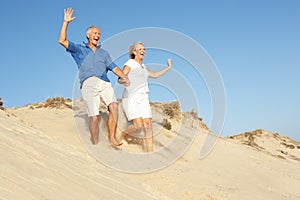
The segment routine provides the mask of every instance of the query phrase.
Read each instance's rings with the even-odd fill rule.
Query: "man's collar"
[[[101,46],[101,42],[99,42],[98,46],[97,44],[97,48],[98,50]],[[89,47],[87,42],[83,42],[84,45],[85,43],[85,46],[91,48]]]

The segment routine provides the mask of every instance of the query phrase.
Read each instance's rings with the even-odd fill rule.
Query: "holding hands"
[[[119,77],[118,82],[120,84],[122,84],[127,87],[128,86],[130,85],[130,81],[128,77],[129,76],[125,76],[123,77]]]

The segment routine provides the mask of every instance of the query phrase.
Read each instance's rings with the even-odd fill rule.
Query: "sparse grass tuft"
[[[163,119],[163,127],[168,130],[171,130],[172,128],[171,122],[167,119]]]
[[[52,98],[48,98],[44,103],[31,104],[29,108],[31,109],[42,108],[53,108],[57,109],[68,108],[72,109],[72,108],[71,104],[72,100],[68,98],[69,99],[66,99],[62,97],[56,97]]]
[[[3,110],[4,110],[2,98],[0,98],[0,109]]]
[[[180,109],[179,102],[177,101],[173,101],[175,102],[172,102],[168,104],[163,104],[164,113],[172,119],[179,119],[180,117]]]

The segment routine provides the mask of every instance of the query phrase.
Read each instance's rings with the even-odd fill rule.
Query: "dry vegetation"
[[[298,161],[300,161],[300,153],[299,151],[300,147],[300,143],[293,140],[285,136],[283,136],[277,133],[268,132],[261,129],[260,129],[255,130],[250,132],[246,132],[238,135],[231,136],[228,138],[236,140],[242,143],[250,146],[258,150],[260,150],[273,156],[278,158],[285,159],[290,159]],[[263,140],[266,140],[276,145],[270,146],[266,145],[265,141]]]
[[[172,119],[180,119],[181,117],[181,115],[179,103],[178,101],[175,101],[170,103],[166,104],[168,103],[163,104],[164,112],[164,113]]]
[[[250,146],[256,148],[260,149],[264,147],[260,147],[255,141],[255,138],[260,135],[262,135],[262,131],[264,130],[258,129],[257,130],[250,132],[246,132],[242,134],[234,136],[231,136],[228,138],[233,139],[240,137],[244,137],[245,138],[241,139],[242,143]]]
[[[2,98],[0,98],[0,109],[3,110],[4,110]]]
[[[165,117],[162,124],[165,129],[170,130],[173,128],[172,125],[173,122],[181,122],[181,120],[185,121],[189,121],[187,122],[191,123],[195,121],[199,122],[197,123],[196,123],[199,127],[199,128],[203,129],[208,130],[208,127],[202,122],[202,118],[198,117],[198,113],[193,109],[189,112],[182,112],[180,109],[180,105],[178,101],[173,101],[169,103],[153,102],[150,103],[151,107],[155,107],[160,108],[165,115]]]
[[[45,108],[52,108],[59,109],[68,108],[72,109],[72,100],[68,98],[69,99],[66,99],[62,97],[55,97],[53,98],[49,98],[45,100],[47,101],[40,103],[32,104],[30,105],[30,109]]]
[[[163,127],[168,130],[171,130],[172,128],[172,126],[171,122],[167,119],[163,119]]]

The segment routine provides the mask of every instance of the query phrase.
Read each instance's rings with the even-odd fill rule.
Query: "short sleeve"
[[[74,53],[78,52],[80,50],[78,46],[72,42],[70,41],[68,41],[68,47],[67,52]]]
[[[125,65],[129,66],[131,70],[135,69],[136,67],[136,63],[133,59],[129,59],[124,65],[125,67]]]
[[[105,59],[106,61],[106,63],[108,67],[108,69],[112,71],[116,66],[117,68],[117,64],[114,63],[111,58],[108,52]]]

